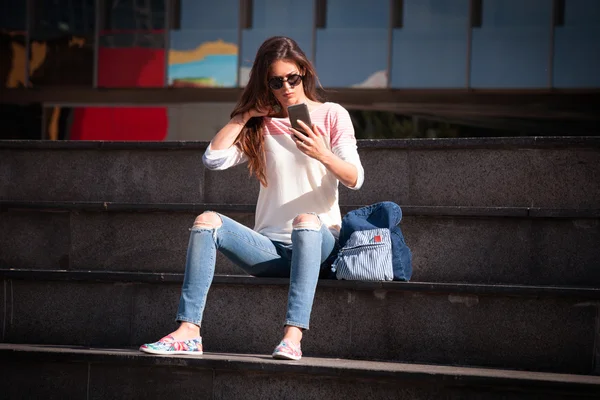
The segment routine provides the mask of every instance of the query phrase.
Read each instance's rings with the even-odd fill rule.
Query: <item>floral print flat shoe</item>
[[[203,354],[202,338],[200,337],[188,340],[180,341],[175,340],[172,335],[168,335],[156,342],[142,345],[139,349],[140,351],[152,354],[164,355],[187,354],[192,354],[199,355]]]
[[[302,353],[300,344],[297,345],[288,340],[282,340],[278,346],[277,346],[272,354],[273,358],[279,359],[296,360],[300,360],[302,356]]]

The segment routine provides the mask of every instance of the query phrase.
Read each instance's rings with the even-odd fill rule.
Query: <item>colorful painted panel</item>
[[[203,0],[181,0],[180,19],[178,29],[170,30],[170,48],[168,56],[168,69],[167,73],[169,86],[178,87],[237,87],[238,75],[238,41],[239,1],[225,0],[218,2]]]

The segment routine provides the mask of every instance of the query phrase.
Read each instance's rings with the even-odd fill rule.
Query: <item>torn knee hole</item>
[[[198,228],[213,229],[217,227],[212,224],[213,223],[204,222],[200,221],[202,222],[196,222],[194,223],[193,228]]]
[[[320,228],[320,226],[316,225],[313,223],[300,223],[295,225],[294,224],[293,229],[299,230],[297,229],[313,230],[318,231]]]
[[[216,213],[208,212],[209,213],[204,213],[198,216],[194,221],[193,228],[215,229],[221,226],[222,222],[220,218]]]
[[[294,219],[293,224],[293,229],[304,229],[319,230],[321,226],[321,222],[317,216],[311,215],[299,215]]]

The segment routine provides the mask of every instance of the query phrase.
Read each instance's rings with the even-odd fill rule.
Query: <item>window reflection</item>
[[[167,134],[168,126],[167,111],[166,107],[146,107],[124,106],[100,107],[91,106],[69,107],[57,105],[45,107],[43,123],[44,129],[44,138],[51,140],[96,140],[119,141],[163,141]]]
[[[399,111],[349,109],[357,139],[388,139],[482,137],[554,136],[569,132],[570,136],[598,136],[596,121],[564,118],[547,119],[519,117],[507,118],[501,118],[482,115],[478,116],[470,114],[447,114],[435,112],[424,114],[407,110]]]
[[[356,2],[350,2],[342,0],[328,0],[326,14],[326,27],[317,30],[316,51],[316,69],[323,87],[386,88],[388,81],[387,72],[388,56],[389,12],[390,0],[375,0]]]
[[[243,29],[242,38],[241,65],[240,75],[241,79],[240,86],[245,86],[248,82],[250,70],[259,46],[269,37],[281,35],[290,37],[296,41],[310,60],[313,54],[313,48],[314,2],[302,2],[294,0],[277,1],[261,0],[251,2],[253,6],[251,24]]]
[[[466,86],[466,82],[469,0],[404,0],[403,5],[401,26],[395,27],[393,32],[392,67],[391,79],[392,87],[411,88],[458,88]]]
[[[127,0],[104,0],[101,15],[101,24],[98,54],[98,87],[164,87],[165,67],[165,21],[166,0],[149,0],[145,1]]]
[[[548,73],[548,66],[550,55],[550,27],[552,2],[545,0],[531,0],[524,2],[517,0],[484,0],[481,27],[474,27],[472,33],[471,86],[475,88],[535,88],[548,87],[549,80]]]
[[[466,87],[492,89],[515,88],[600,88],[600,3],[596,0],[527,0],[474,0],[373,0],[357,2],[326,0],[303,2],[292,0],[81,0],[1,0],[0,5],[0,87],[91,86],[118,88],[153,87],[233,87],[245,85],[258,47],[268,36],[283,35],[294,38],[315,64],[321,82],[325,87],[384,88],[461,88]],[[469,4],[481,4],[477,11],[469,22]],[[471,58],[466,59],[470,44]]]
[[[566,0],[564,7],[564,23],[555,24],[554,80],[554,86],[560,88],[580,88],[585,87],[600,88],[600,2],[596,0]]]
[[[6,0],[1,3],[0,14],[0,85],[3,87],[14,88],[26,86],[26,49],[26,3],[21,0]]]
[[[95,18],[95,0],[72,1],[66,0],[34,0],[33,3],[29,71],[31,86],[65,85],[92,86],[93,80],[94,38]]]
[[[38,140],[42,138],[42,108],[39,103],[26,105],[0,103],[0,120],[2,124],[0,128],[0,140]]]
[[[174,17],[178,19],[179,29],[170,30],[170,46],[168,64],[168,82],[170,86],[179,87],[233,87],[237,86],[238,44],[239,0],[222,0],[218,2],[206,0],[181,0],[179,12]]]

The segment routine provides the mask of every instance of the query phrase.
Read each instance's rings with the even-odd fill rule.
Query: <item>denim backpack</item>
[[[393,202],[382,202],[351,211],[343,217],[339,240],[340,250],[332,268],[338,279],[355,280],[369,280],[373,281],[386,280],[393,280],[409,281],[412,274],[412,253],[406,244],[401,230],[398,225],[402,218],[401,208]]]

